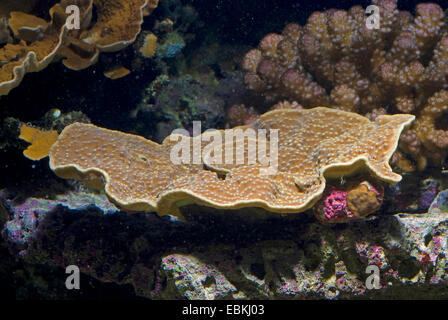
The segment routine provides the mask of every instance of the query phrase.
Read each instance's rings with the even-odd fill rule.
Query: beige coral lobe
[[[181,215],[178,207],[191,203],[222,209],[235,209],[247,207],[260,207],[276,213],[296,213],[308,209],[322,196],[327,177],[340,177],[362,170],[370,171],[371,175],[387,183],[397,183],[402,177],[393,172],[388,162],[397,146],[401,131],[415,119],[413,115],[403,114],[379,116],[374,122],[358,114],[324,107],[309,109],[281,109],[268,112],[250,125],[239,128],[264,129],[278,129],[278,170],[270,175],[260,171],[267,165],[258,160],[254,163],[232,164],[208,166],[204,163],[196,164],[175,164],[171,161],[170,152],[175,145],[168,136],[161,145],[139,136],[101,128],[90,124],[76,123],[65,128],[49,152],[51,169],[60,177],[78,179],[98,188],[103,188],[111,200],[126,211],[156,211],[161,215],[166,214]],[[238,147],[238,140],[231,144],[234,152]],[[246,148],[249,143],[243,137],[241,141]],[[187,137],[190,142],[201,137]],[[224,134],[228,131],[220,130]]]

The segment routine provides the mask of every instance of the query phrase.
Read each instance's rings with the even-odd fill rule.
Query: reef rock
[[[446,239],[448,235],[448,213],[407,214],[385,215],[338,225],[322,224],[313,219],[311,213],[251,221],[242,216],[216,214],[204,215],[193,211],[188,222],[176,221],[152,214],[122,214],[102,215],[98,209],[73,210],[69,207],[58,206],[51,213],[41,217],[38,231],[24,238],[28,249],[19,253],[28,263],[64,267],[76,264],[84,274],[99,280],[132,287],[138,296],[154,299],[299,299],[395,298],[402,299],[422,298],[448,299],[448,248]],[[379,274],[378,287],[369,288],[367,267],[376,268]],[[15,221],[21,218],[14,212]],[[27,206],[34,205],[28,200]],[[82,282],[85,289],[88,283]]]

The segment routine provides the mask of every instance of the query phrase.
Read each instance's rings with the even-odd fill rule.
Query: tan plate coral
[[[47,21],[31,14],[18,11],[8,11],[17,6],[7,6],[4,10],[10,17],[7,23],[13,32],[13,41],[0,48],[0,95],[7,95],[11,90],[19,85],[26,73],[41,71],[59,57],[63,58],[62,62],[67,67],[73,70],[80,70],[95,64],[101,51],[117,51],[134,42],[141,29],[144,17],[152,12],[157,6],[159,0],[62,0],[49,9],[51,21]],[[75,5],[79,8],[80,22],[79,29],[69,28],[67,24],[69,15],[66,10],[69,5]],[[97,16],[95,22],[92,18],[94,8]],[[0,14],[2,11],[2,4],[0,4]]]
[[[139,136],[101,128],[89,124],[75,123],[65,128],[49,152],[51,169],[60,177],[79,179],[94,187],[104,187],[106,193],[112,201],[125,210],[138,210],[157,211],[160,215],[167,214],[180,215],[179,206],[192,203],[223,209],[234,209],[246,207],[261,207],[272,212],[285,213],[301,212],[312,206],[321,196],[325,187],[325,177],[340,177],[361,169],[368,169],[374,177],[393,184],[401,180],[401,176],[392,172],[388,162],[397,145],[400,134],[404,127],[413,121],[414,115],[403,114],[379,116],[374,122],[358,114],[322,107],[310,109],[284,109],[271,111],[263,115],[251,125],[239,129],[278,129],[278,169],[272,174],[264,174],[265,165],[260,161],[250,164],[246,161],[242,164],[210,165],[201,161],[197,164],[174,164],[169,156],[176,143],[172,141],[181,136],[173,134],[159,144]],[[210,142],[210,136],[218,133],[227,134],[228,130],[203,133],[193,138],[184,136],[191,144],[195,138]],[[233,152],[240,145],[236,142],[231,144]],[[230,147],[224,144],[221,148]]]
[[[37,72],[47,67],[53,60],[56,55],[59,48],[63,45],[63,41],[67,33],[65,25],[60,23],[52,15],[52,22],[46,25],[44,20],[35,17],[30,19],[31,15],[18,13],[12,13],[10,21],[10,26],[14,31],[30,40],[33,34],[36,36],[35,40],[28,43],[22,39],[17,43],[9,43],[0,48],[0,95],[6,95],[12,89],[18,86],[27,72]]]

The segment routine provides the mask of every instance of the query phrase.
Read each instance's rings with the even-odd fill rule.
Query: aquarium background
[[[145,211],[129,214],[116,208],[103,193],[92,192],[82,183],[57,177],[48,166],[48,157],[35,162],[22,154],[30,144],[19,138],[21,124],[61,132],[64,127],[75,122],[89,122],[101,127],[136,134],[160,143],[176,128],[191,130],[192,121],[201,120],[203,130],[210,128],[224,129],[249,123],[285,97],[276,98],[250,89],[243,66],[245,55],[269,33],[280,33],[289,22],[304,26],[312,13],[332,8],[347,10],[356,4],[365,8],[372,2],[368,1],[206,0],[159,0],[157,7],[145,17],[135,41],[117,52],[100,52],[96,63],[81,70],[66,68],[58,55],[43,71],[26,73],[18,86],[0,98],[0,295],[12,300],[43,299],[127,299],[134,300],[159,299],[448,299],[448,248],[446,238],[448,233],[446,152],[448,143],[416,150],[406,145],[393,160],[392,168],[404,177],[398,185],[385,185],[384,200],[380,210],[365,219],[345,223],[327,224],[317,221],[312,209],[296,215],[266,217],[252,207],[235,212],[193,207],[185,208],[186,221]],[[79,266],[81,273],[81,290],[67,290],[65,267],[73,264]],[[447,12],[436,40],[425,47],[428,53],[419,58],[425,68],[429,65],[437,44],[448,32]],[[28,13],[50,20],[49,9],[59,1],[36,0]],[[441,111],[433,118],[439,135],[447,134],[448,110],[442,93]],[[364,271],[369,264],[379,266],[381,289],[366,289],[368,274]],[[149,34],[157,35],[157,49],[147,58],[141,51]],[[398,1],[398,10],[408,10],[414,15],[418,1]],[[125,67],[131,73],[111,80],[104,74]],[[400,112],[392,101],[377,106],[392,114]],[[440,90],[447,90],[447,73],[442,75]],[[366,113],[373,119],[383,111],[375,109]],[[439,68],[448,65],[448,54],[444,53]],[[446,1],[436,1],[445,12],[448,8]],[[407,96],[417,95],[413,88]],[[100,15],[94,10],[93,21]],[[390,51],[392,40],[384,49]]]

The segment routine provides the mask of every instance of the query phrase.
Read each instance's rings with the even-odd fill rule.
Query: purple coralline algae
[[[387,192],[386,192],[388,200],[388,211],[394,213],[406,212],[411,213],[423,213],[428,212],[431,205],[439,193],[448,187],[448,182],[446,176],[438,177],[429,177],[421,181],[417,177],[413,176],[405,175],[403,180],[395,185],[388,186]]]
[[[24,244],[30,236],[32,236],[37,228],[38,223],[43,217],[54,209],[58,205],[53,201],[42,199],[29,198],[22,204],[15,206],[8,201],[6,202],[13,213],[13,219],[6,222],[5,227],[8,234],[8,239],[14,242]]]
[[[373,184],[367,181],[361,181],[364,179],[358,179],[344,185],[339,183],[333,184],[330,183],[322,197],[314,208],[314,214],[319,221],[326,223],[332,223],[345,222],[362,218],[373,212],[377,211],[380,208],[383,201],[384,190],[382,186],[377,183]]]
[[[154,215],[110,215],[106,218],[98,215],[83,215],[82,219],[73,223],[73,216],[66,218],[65,212],[57,212],[50,223],[44,223],[24,254],[27,261],[65,267],[70,264],[77,264],[83,273],[102,281],[133,285],[137,295],[153,299],[310,299],[383,298],[389,296],[400,298],[425,297],[431,292],[431,297],[448,298],[446,288],[448,278],[447,213],[407,214],[388,215],[347,224],[334,225],[317,222],[311,216],[278,219],[254,224],[235,219],[235,225],[218,216],[204,217],[199,225],[191,221],[181,224],[158,218]],[[379,269],[379,289],[366,287],[367,267],[374,265]],[[72,221],[69,228],[64,219]]]
[[[347,207],[346,199],[348,191],[332,190],[329,195],[325,197],[324,202],[324,206],[323,210],[326,220],[336,220],[344,218],[351,219],[354,217],[352,211],[351,213]]]
[[[383,269],[387,264],[386,256],[385,255],[384,248],[378,245],[372,245],[365,241],[360,242],[356,243],[356,249],[361,259],[367,263],[367,265],[376,265],[379,269]]]
[[[442,212],[448,213],[448,190],[444,190],[439,193],[435,198],[431,204],[428,211],[430,213],[444,213]]]
[[[425,211],[429,208],[436,197],[439,193],[441,184],[440,181],[428,178],[423,181],[422,184],[421,192],[418,205],[420,209],[421,210]]]
[[[0,198],[4,203],[10,213],[11,219],[6,221],[5,228],[9,240],[16,243],[23,244],[27,242],[29,238],[33,236],[38,227],[39,223],[44,219],[46,215],[53,211],[58,206],[65,207],[70,210],[84,210],[90,207],[95,207],[105,214],[111,214],[119,211],[113,204],[109,202],[105,195],[80,192],[69,192],[65,194],[57,195],[55,199],[28,198],[23,203],[17,204],[15,202],[5,190],[0,190]]]
[[[200,223],[191,217],[184,223],[176,223],[149,213],[132,215],[111,215],[81,214],[67,215],[65,211],[55,210],[57,206],[63,206],[69,210],[85,210],[93,203],[105,213],[117,211],[103,195],[80,192],[56,196],[55,200],[31,198],[17,205],[6,191],[0,193],[1,199],[9,214],[4,233],[10,243],[26,243],[26,249],[18,252],[26,261],[64,267],[70,264],[77,264],[82,272],[101,281],[133,285],[136,295],[152,299],[310,299],[384,298],[391,296],[398,298],[426,297],[447,298],[448,272],[448,234],[447,189],[435,198],[428,213],[383,215],[336,226],[315,221],[311,213],[267,221],[250,222],[216,213],[204,216],[197,213]],[[333,206],[335,214],[348,209],[347,195],[351,185],[338,183],[326,196],[333,200],[322,203]],[[367,266],[377,266],[379,271],[379,289],[367,287]]]
[[[176,254],[172,254],[162,259],[162,270],[170,274],[169,281],[173,281],[167,286],[172,286],[175,288],[183,288],[184,296],[188,299],[197,300],[195,299],[208,300],[212,300],[228,296],[236,298],[237,290],[235,287],[218,269],[211,265],[203,262],[195,256]]]

